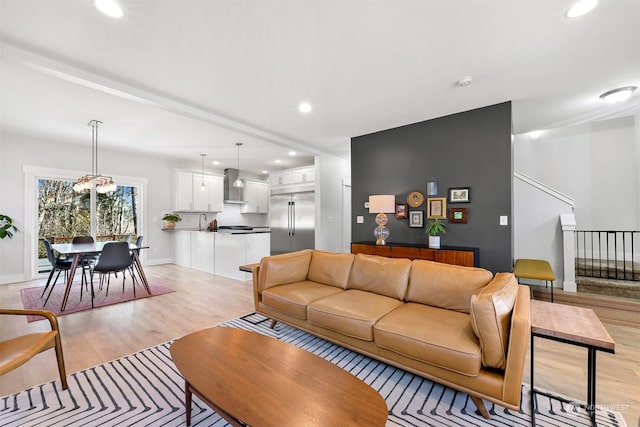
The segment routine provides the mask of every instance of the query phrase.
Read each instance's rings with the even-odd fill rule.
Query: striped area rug
[[[183,380],[171,360],[169,350],[171,341],[131,355],[69,375],[69,390],[63,391],[58,380],[43,384],[18,393],[0,398],[0,426],[185,426]],[[489,421],[482,418],[467,395],[374,360],[296,329],[280,323],[273,330],[269,329],[269,320],[259,314],[251,314],[225,323],[220,326],[241,328],[254,331],[286,341],[312,352],[343,368],[372,386],[385,398],[389,411],[387,426],[531,426],[529,391],[526,385],[522,386],[523,402],[521,411],[508,410],[496,405],[487,405],[493,418]],[[537,426],[590,426],[591,422],[584,411],[578,407],[538,396]],[[194,396],[192,411],[192,425],[222,427],[228,424]],[[599,426],[626,426],[620,413],[597,409],[597,422]]]

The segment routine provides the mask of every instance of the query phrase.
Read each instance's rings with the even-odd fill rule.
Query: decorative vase
[[[440,237],[442,236],[429,236],[429,248],[438,249],[440,248]]]
[[[176,225],[176,223],[171,221],[164,221],[163,228],[167,230],[174,230]]]

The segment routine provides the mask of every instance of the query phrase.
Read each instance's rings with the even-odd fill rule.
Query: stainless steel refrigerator
[[[315,247],[315,195],[313,191],[303,192],[276,194],[272,193],[270,201],[271,254],[273,255]]]

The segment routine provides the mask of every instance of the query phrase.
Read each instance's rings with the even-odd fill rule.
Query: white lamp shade
[[[370,195],[369,198],[369,213],[391,213],[395,212],[395,195]]]

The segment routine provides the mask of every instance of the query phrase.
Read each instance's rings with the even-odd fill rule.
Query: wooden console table
[[[428,247],[428,245],[414,244],[389,243],[385,245],[376,245],[375,242],[353,242],[351,245],[351,253],[355,254],[359,253],[396,258],[420,259],[464,266],[479,266],[479,248],[474,248],[442,246],[440,249],[433,249]]]

